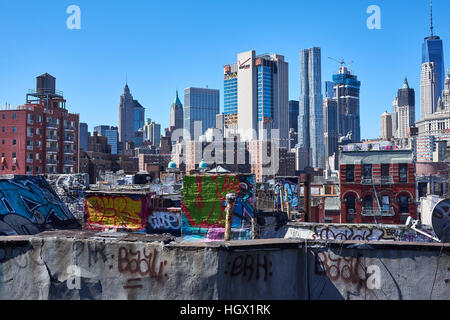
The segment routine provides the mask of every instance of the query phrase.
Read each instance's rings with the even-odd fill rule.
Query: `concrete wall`
[[[66,231],[45,233],[38,236],[8,237],[0,238],[0,299],[185,299],[190,300],[229,299],[233,300],[252,299],[366,299],[370,300],[425,299],[449,299],[449,245],[421,244],[385,244],[370,242],[310,242],[290,240],[269,240],[202,243],[170,243],[173,238],[144,235],[116,234],[113,238],[105,234]]]

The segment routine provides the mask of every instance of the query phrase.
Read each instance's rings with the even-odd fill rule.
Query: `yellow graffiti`
[[[105,196],[103,197],[94,196],[86,198],[86,202],[89,222],[94,225],[105,227],[136,229],[140,229],[144,226],[141,217],[142,205],[140,200],[134,200],[129,197],[123,196],[115,197]]]

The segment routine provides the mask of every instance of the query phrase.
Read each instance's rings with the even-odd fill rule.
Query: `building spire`
[[[404,82],[403,88],[405,89],[409,89],[409,85],[408,82],[407,77],[405,77]]]
[[[432,8],[433,4],[432,0],[430,0],[430,19],[431,23],[430,26],[431,34],[431,38],[433,38],[433,28],[434,30],[433,23],[433,12]]]

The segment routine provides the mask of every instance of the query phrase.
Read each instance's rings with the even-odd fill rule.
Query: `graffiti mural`
[[[275,186],[275,195],[274,199],[276,208],[281,208],[280,197],[279,193],[281,187],[283,191],[283,200],[285,204],[288,200],[292,209],[297,209],[299,204],[299,182],[298,178],[292,177],[294,178],[285,178],[277,179]],[[285,190],[289,191],[288,192],[287,199],[286,198]]]
[[[208,238],[208,233],[215,234],[215,239],[224,237],[217,237],[217,232],[209,232],[214,228],[223,229],[225,225],[225,219],[226,195],[232,193],[236,195],[236,199],[233,214],[232,229],[251,229],[251,220],[254,216],[255,206],[255,179],[253,175],[219,175],[217,176],[197,175],[184,177],[182,192],[182,231],[183,235],[195,235],[202,238]],[[248,235],[248,232],[238,233]]]
[[[68,208],[61,200],[44,178],[40,176],[16,176],[11,179],[0,179],[0,235],[6,236],[15,235],[30,235],[53,229],[79,229],[81,227]]]
[[[181,211],[178,212],[174,212],[162,209],[154,209],[149,215],[147,221],[147,233],[169,233],[176,236],[181,236]]]
[[[86,196],[86,216],[87,214],[86,225],[87,229],[101,230],[108,229],[118,229],[132,231],[145,232],[149,199],[148,195],[140,194],[122,194],[118,195],[98,194],[93,193]]]

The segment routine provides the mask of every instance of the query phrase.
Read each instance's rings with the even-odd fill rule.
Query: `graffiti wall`
[[[181,236],[181,210],[154,209],[150,213],[147,220],[147,233],[154,233],[156,234],[167,233],[171,234],[175,236]]]
[[[86,213],[86,229],[102,230],[112,229],[145,233],[151,201],[151,194],[139,193],[140,192],[130,193],[123,192],[119,193],[105,192],[88,192],[86,198],[86,203],[85,207]]]
[[[89,178],[87,174],[47,174],[45,177],[47,181],[62,201],[66,204],[70,211],[83,227],[84,225],[84,220],[85,192],[89,186]]]
[[[17,235],[30,235],[53,229],[79,229],[81,227],[68,208],[61,200],[43,176],[14,176],[14,178],[8,179],[0,179],[0,235],[4,236]]]
[[[275,208],[280,208],[281,206],[280,187],[283,192],[283,201],[285,204],[288,200],[292,209],[298,209],[299,201],[299,179],[295,177],[291,178],[281,178],[276,180],[275,189]],[[285,190],[287,190],[287,200],[286,198],[286,194]]]
[[[236,200],[233,212],[232,231],[232,238],[247,239],[251,238],[251,220],[254,216],[255,208],[255,177],[252,175],[193,175],[184,177],[182,192],[182,233],[184,237],[205,238],[209,240],[223,240],[224,236],[226,198],[227,194],[232,193],[236,195]]]

